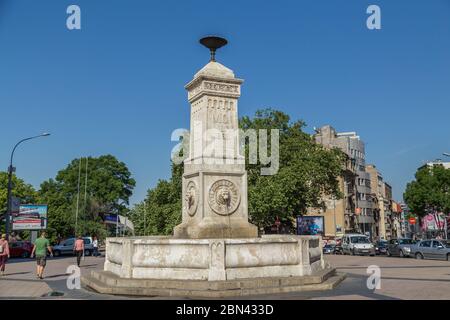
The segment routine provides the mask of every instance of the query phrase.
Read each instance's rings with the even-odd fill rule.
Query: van
[[[375,247],[370,241],[369,237],[365,235],[361,234],[345,234],[342,240],[342,246],[343,254],[358,255],[366,255],[375,256]]]

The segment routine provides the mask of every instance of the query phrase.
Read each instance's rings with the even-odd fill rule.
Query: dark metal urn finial
[[[206,47],[210,49],[211,56],[210,61],[216,61],[215,58],[215,54],[216,50],[226,45],[229,42],[225,39],[220,37],[214,36],[208,36],[201,39],[200,38],[200,43]]]

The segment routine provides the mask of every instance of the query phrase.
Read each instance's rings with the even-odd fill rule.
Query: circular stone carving
[[[228,180],[223,179],[215,182],[211,187],[209,191],[209,196],[208,200],[210,208],[216,213],[220,215],[231,215],[238,208],[240,201],[240,193],[237,186],[232,182]]]
[[[188,213],[190,216],[194,216],[197,210],[198,202],[198,196],[197,188],[194,182],[193,181],[189,181],[186,187],[185,200],[186,209]]]

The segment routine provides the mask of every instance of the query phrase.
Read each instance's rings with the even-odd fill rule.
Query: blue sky
[[[53,177],[75,157],[112,153],[128,165],[138,183],[131,202],[139,202],[158,179],[170,177],[170,152],[175,143],[170,141],[171,132],[177,128],[189,128],[189,106],[184,86],[208,60],[208,52],[198,44],[198,39],[205,34],[219,34],[229,39],[229,45],[218,52],[218,60],[235,71],[238,77],[245,79],[239,109],[240,115],[252,115],[257,109],[271,107],[288,113],[293,118],[306,120],[308,133],[325,124],[331,124],[339,131],[356,131],[366,143],[366,161],[376,164],[393,187],[395,197],[400,200],[405,184],[412,179],[416,169],[425,161],[441,157],[442,152],[450,152],[450,0],[415,1],[407,0],[386,1],[376,0],[257,1],[251,0],[229,1],[59,0],[0,0],[0,168],[6,170],[11,147],[21,138],[45,131],[51,132],[53,136],[23,144],[16,154],[17,175],[37,187],[43,181]],[[82,31],[69,31],[66,27],[66,8],[71,4],[79,5],[82,12]],[[371,4],[380,5],[382,14],[382,30],[373,31],[366,29],[366,8]]]

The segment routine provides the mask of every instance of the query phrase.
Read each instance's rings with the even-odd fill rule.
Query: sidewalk
[[[43,280],[36,278],[36,263],[34,259],[12,259],[7,262],[5,276],[0,277],[0,299],[10,298],[11,299],[33,299],[46,297],[50,294],[56,292],[65,292],[64,296],[68,298],[66,285],[67,275],[67,267],[76,263],[75,257],[63,257],[59,258],[48,258]],[[87,257],[82,262],[81,272],[85,273],[97,268],[102,269],[104,258],[99,258]],[[84,292],[73,292],[74,297],[82,293],[85,294],[84,290],[80,290]]]
[[[52,292],[51,288],[47,284],[47,283],[39,279],[33,280],[21,280],[6,276],[0,279],[0,298],[39,298],[47,295]]]

